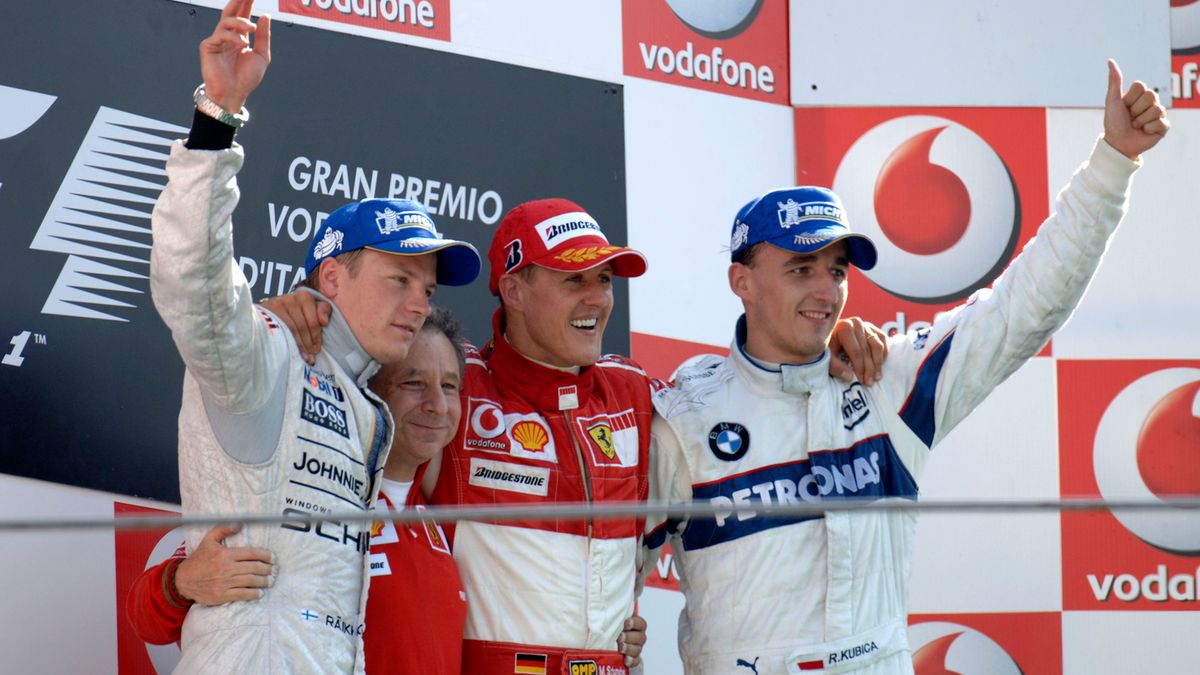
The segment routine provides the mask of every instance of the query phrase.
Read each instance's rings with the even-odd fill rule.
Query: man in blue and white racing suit
[[[652,554],[670,536],[686,602],[679,626],[679,648],[688,675],[748,673],[913,673],[906,633],[908,583],[916,516],[911,511],[865,512],[829,511],[822,518],[769,518],[737,507],[851,499],[915,499],[929,450],[1015,370],[1038,351],[1078,304],[1113,232],[1125,212],[1132,174],[1169,126],[1155,95],[1138,82],[1123,97],[1120,73],[1111,61],[1103,137],[1057,199],[1053,214],[995,284],[936,320],[930,329],[893,337],[880,379],[848,385],[827,376],[828,339],[846,301],[848,264],[869,270],[877,261],[874,244],[849,230],[839,198],[824,188],[800,187],[773,191],[745,205],[734,221],[729,281],[745,308],[728,358],[700,357],[677,371],[676,386],[655,395],[651,498],[685,504],[693,500],[716,507],[717,517],[647,523],[647,544]]]

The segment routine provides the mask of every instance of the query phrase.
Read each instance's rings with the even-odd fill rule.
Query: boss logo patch
[[[313,395],[306,388],[303,392],[301,412],[302,419],[330,430],[346,438],[349,438],[346,414],[342,409],[323,399]]]

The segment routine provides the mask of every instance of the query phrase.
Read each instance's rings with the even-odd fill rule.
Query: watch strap
[[[214,119],[236,129],[242,127],[249,119],[249,112],[243,107],[238,113],[233,114],[223,108],[206,95],[205,87],[203,83],[194,90],[193,99],[197,110]]]

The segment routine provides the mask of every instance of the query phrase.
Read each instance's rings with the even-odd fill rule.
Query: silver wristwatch
[[[207,96],[203,82],[194,91],[193,98],[196,108],[202,113],[236,129],[242,127],[249,119],[249,113],[244,106],[237,114],[231,114]]]

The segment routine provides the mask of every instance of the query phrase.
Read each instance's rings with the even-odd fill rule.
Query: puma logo
[[[749,668],[756,675],[758,675],[756,664],[760,657],[756,657],[753,663],[748,662],[742,659],[737,659],[736,666],[741,667]]]

